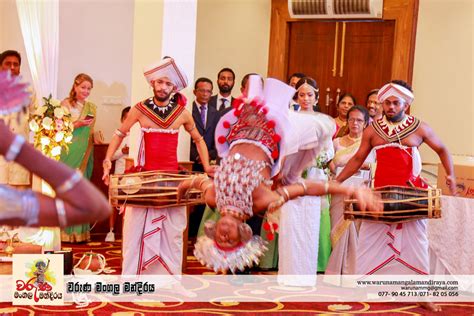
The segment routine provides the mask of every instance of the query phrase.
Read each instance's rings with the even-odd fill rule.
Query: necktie
[[[227,100],[225,98],[221,98],[221,104],[219,108],[219,111],[223,111],[225,108],[225,104]]]
[[[206,105],[202,105],[200,109],[200,114],[202,123],[205,128],[206,124]]]

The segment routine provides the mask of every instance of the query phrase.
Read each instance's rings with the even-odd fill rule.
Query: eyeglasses
[[[199,88],[201,89],[196,89],[198,92],[203,93],[212,94],[212,90],[206,89],[205,89]]]
[[[349,118],[348,121],[350,123],[356,123],[361,124],[365,123],[365,120],[361,119]]]
[[[376,105],[380,105],[382,103],[377,102],[379,101],[370,100],[366,103],[368,103],[368,105],[372,105],[372,104]]]

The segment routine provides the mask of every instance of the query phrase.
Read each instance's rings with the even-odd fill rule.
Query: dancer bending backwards
[[[325,139],[330,138],[336,129],[332,118],[300,114],[289,111],[287,105],[296,90],[275,79],[267,79],[263,91],[260,76],[251,76],[249,80],[248,99],[239,98],[234,105],[234,109],[221,118],[216,131],[217,148],[222,161],[216,171],[214,181],[202,175],[182,182],[178,188],[181,199],[190,188],[202,190],[206,204],[219,209],[221,217],[217,222],[206,222],[205,235],[199,238],[195,246],[195,255],[198,260],[217,271],[229,271],[242,270],[256,262],[266,248],[262,239],[258,236],[253,236],[250,228],[245,222],[254,212],[275,211],[288,200],[304,195],[343,194],[351,195],[358,199],[362,209],[378,210],[382,206],[370,190],[345,187],[335,183],[303,181],[294,181],[317,154]],[[281,170],[285,173],[284,179],[294,184],[283,186],[272,192],[272,178]]]

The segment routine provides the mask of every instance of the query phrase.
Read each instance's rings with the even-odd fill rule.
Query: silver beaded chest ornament
[[[238,153],[236,153],[225,158],[221,163],[217,170],[214,182],[216,190],[216,198],[217,206],[222,214],[230,214],[236,218],[245,219],[252,216],[253,199],[252,196],[253,190],[261,184],[266,179],[261,175],[261,171],[270,164],[264,161],[257,161],[249,159]],[[243,271],[246,267],[250,267],[259,263],[259,259],[267,249],[266,243],[261,237],[256,235],[247,240],[243,240],[240,246],[230,249],[224,249],[218,246],[214,240],[215,226],[215,222],[206,222],[206,236],[200,237],[195,245],[194,255],[204,265],[217,271],[225,271],[230,270],[232,274],[237,270]],[[249,226],[242,223],[242,226]],[[251,231],[250,227],[246,228]]]
[[[261,171],[266,167],[271,167],[270,164],[264,161],[257,161],[249,159],[239,153],[236,153],[223,159],[220,166],[218,167],[214,181],[216,193],[216,202],[219,210],[227,212],[238,218],[245,218],[253,216],[253,199],[252,194],[254,190],[265,178],[261,175]]]

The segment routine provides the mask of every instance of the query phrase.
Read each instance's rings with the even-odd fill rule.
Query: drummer
[[[155,170],[178,171],[177,151],[179,127],[183,126],[196,144],[204,169],[208,173],[212,173],[213,169],[209,166],[209,158],[207,149],[202,137],[196,129],[191,113],[185,109],[187,99],[178,92],[187,86],[187,79],[185,74],[176,64],[172,58],[166,58],[144,69],[144,74],[148,82],[153,89],[154,96],[138,103],[131,109],[127,118],[115,132],[107,151],[103,164],[104,173],[103,178],[108,185],[111,163],[111,158],[130,129],[137,122],[141,125],[142,135],[136,171],[146,171]],[[185,206],[159,209],[147,208],[127,207],[124,218],[123,251],[122,274],[127,275],[154,274],[163,274],[180,275],[182,268],[182,235],[187,223]]]
[[[360,148],[335,180],[342,182],[358,171],[371,150],[375,151],[377,165],[374,177],[374,187],[393,185],[426,188],[426,184],[420,176],[421,168],[421,159],[417,148],[424,143],[437,153],[447,174],[445,181],[453,195],[457,191],[451,156],[446,147],[427,124],[406,113],[414,98],[412,89],[406,82],[399,80],[394,80],[383,86],[378,93],[378,100],[382,103],[384,114],[382,118],[373,121],[369,127],[364,131]],[[382,223],[363,222],[360,228],[359,239],[365,241],[359,243],[356,264],[356,274],[428,274],[429,266],[427,230],[427,220],[417,220],[406,223],[389,225]],[[441,310],[438,306],[431,303],[425,303],[421,306],[431,310]]]

